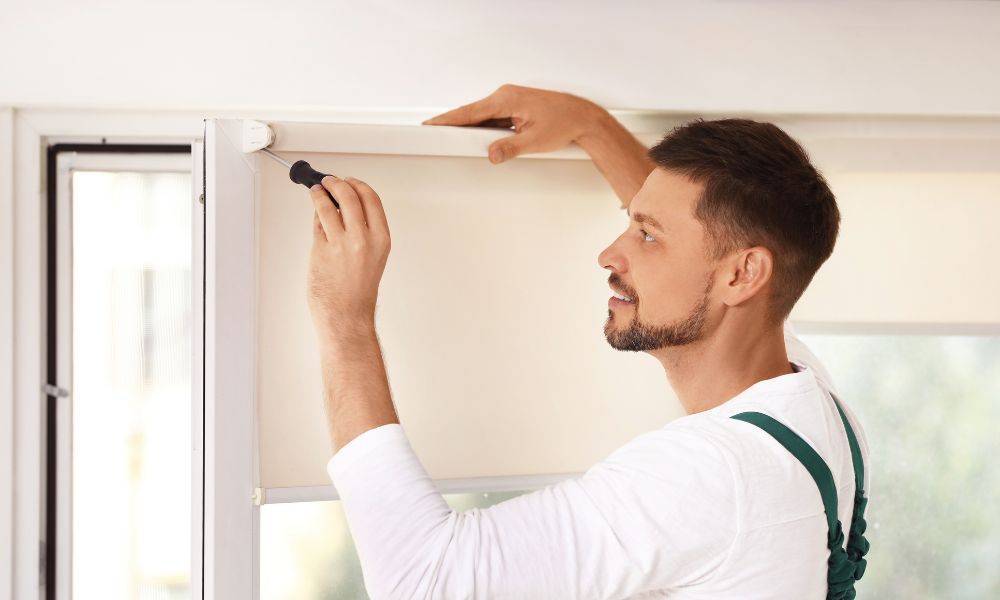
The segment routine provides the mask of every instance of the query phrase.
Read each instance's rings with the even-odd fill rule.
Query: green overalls
[[[839,402],[833,397],[846,431],[852,458],[856,485],[852,518],[846,550],[843,546],[844,536],[838,514],[837,490],[831,471],[816,451],[800,437],[784,425],[771,417],[759,412],[744,412],[730,417],[755,425],[773,437],[803,464],[818,486],[822,499],[828,523],[828,545],[829,550],[827,600],[851,600],[855,598],[854,582],[863,576],[866,566],[864,555],[869,551],[869,543],[864,536],[866,525],[864,512],[867,501],[863,491],[864,467],[857,439]]]

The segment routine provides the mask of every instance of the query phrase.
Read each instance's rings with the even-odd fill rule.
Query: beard
[[[704,337],[704,329],[709,301],[709,294],[714,284],[710,275],[701,298],[685,318],[665,326],[654,326],[639,321],[637,298],[631,321],[622,329],[614,329],[611,324],[615,319],[614,313],[609,308],[609,316],[604,326],[604,332],[609,345],[618,350],[636,352],[657,350],[665,347],[686,345],[698,341]]]

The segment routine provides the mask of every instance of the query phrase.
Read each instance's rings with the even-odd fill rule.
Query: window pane
[[[260,600],[300,600],[367,599],[359,560],[339,501],[263,505],[260,512]],[[461,511],[477,508],[484,508],[524,493],[523,491],[443,495],[453,509]]]
[[[957,336],[896,336],[804,335],[800,336],[827,366],[840,393],[862,421],[870,444],[872,468],[867,537],[872,544],[867,571],[857,587],[859,598],[947,598],[952,600],[1000,597],[1000,517],[995,510],[1000,493],[1000,472],[993,463],[1000,450],[1000,439],[995,428],[1000,419],[1000,338]]]
[[[74,598],[135,599],[172,599],[189,597],[190,567],[190,457],[191,265],[190,174],[173,173],[75,172],[72,177],[73,244],[72,521],[72,589]]]

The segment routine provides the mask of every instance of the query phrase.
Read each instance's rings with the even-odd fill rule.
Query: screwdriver
[[[265,153],[287,168],[289,168],[289,177],[291,181],[311,189],[312,185],[321,184],[322,179],[329,175],[317,171],[311,167],[309,163],[303,160],[298,160],[292,165],[277,155],[265,148],[260,149]],[[339,211],[339,204],[333,197],[327,189],[326,193]]]

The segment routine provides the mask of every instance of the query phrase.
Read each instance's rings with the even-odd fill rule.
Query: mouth
[[[634,304],[634,298],[625,295],[612,288],[613,293],[609,301],[609,308],[629,306]]]
[[[612,293],[613,291],[612,297],[621,300],[621,301],[630,303],[634,302],[634,298],[628,296],[624,294],[613,288],[612,289]]]

